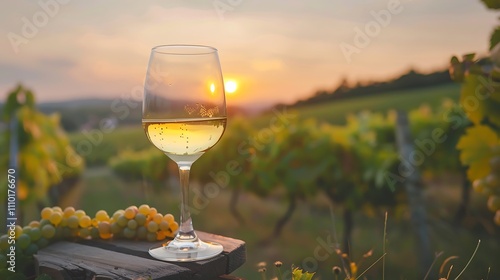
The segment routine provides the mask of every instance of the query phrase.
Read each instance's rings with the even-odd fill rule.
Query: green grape
[[[0,249],[5,250],[7,250],[9,247],[8,240],[8,236],[9,235],[5,234],[0,237]]]
[[[99,238],[99,230],[97,228],[93,227],[91,227],[90,230],[90,235],[92,239],[96,239]]]
[[[67,223],[69,228],[74,229],[78,228],[79,224],[79,220],[78,216],[72,216],[67,219]]]
[[[138,226],[136,230],[137,234],[137,238],[143,240],[145,240],[147,236],[148,231],[147,230],[144,226]]]
[[[109,216],[105,210],[100,210],[96,213],[95,217],[97,220],[98,221],[107,221],[109,220]]]
[[[71,207],[66,207],[63,212],[64,219],[65,218],[69,218],[69,217],[74,215],[75,211],[76,211],[75,208],[70,206]]]
[[[37,244],[39,248],[46,248],[44,247],[48,246],[49,242],[48,239],[47,239],[43,237],[42,237],[35,243]]]
[[[120,217],[118,216],[122,216],[124,212],[124,210],[120,210],[122,209],[115,211],[115,212],[112,217],[113,220],[116,221],[118,221],[116,220]]]
[[[153,221],[157,224],[159,224],[163,219],[163,215],[159,213],[156,213],[153,217]]]
[[[129,207],[125,210],[124,215],[127,219],[133,219],[135,217],[136,213],[134,209],[135,208]]]
[[[147,228],[149,232],[155,233],[157,232],[159,228],[158,224],[153,221],[151,221],[147,224]]]
[[[31,256],[37,252],[39,248],[37,244],[35,243],[31,243],[31,245],[30,243],[26,249],[25,248],[25,253],[26,255]]]
[[[135,230],[137,228],[138,224],[135,220],[136,219],[131,219],[133,220],[129,220],[127,224],[127,227],[133,230]]]
[[[90,217],[86,215],[79,218],[79,226],[83,228],[86,228],[91,226],[92,222]]]
[[[57,226],[62,227],[67,227],[68,225],[67,221],[69,220],[65,217],[63,217],[59,225]]]
[[[51,224],[49,220],[47,219],[41,219],[39,224],[39,228],[43,227],[44,225]]]
[[[167,221],[167,222],[171,223],[175,222],[175,219],[173,215],[171,214],[165,214],[163,218],[163,220]]]
[[[114,222],[112,223],[111,224],[111,233],[113,234],[117,234],[123,230],[123,227],[122,227],[115,222]]]
[[[122,227],[126,227],[128,222],[128,220],[124,215],[120,215],[122,216],[119,216],[116,222],[118,222],[116,223]]]
[[[123,235],[125,238],[132,239],[135,237],[136,233],[136,231],[127,227],[123,230]]]
[[[170,229],[170,225],[167,221],[163,220],[162,220],[159,225],[159,229],[163,231],[168,231]]]
[[[31,240],[28,234],[23,233],[17,238],[16,242],[16,246],[17,246],[22,249],[24,249],[28,247],[31,242]]]
[[[52,214],[54,212],[52,208],[48,207],[46,207],[41,210],[41,218],[44,219],[48,220]]]
[[[35,241],[39,240],[42,235],[41,234],[41,230],[38,228],[32,228],[29,233],[31,240],[35,242]]]
[[[135,218],[134,218],[137,223],[139,226],[143,226],[146,222],[147,219],[145,215],[141,213],[137,213],[139,214],[136,214]],[[149,212],[149,209],[148,210]]]
[[[62,228],[63,230],[62,234],[64,238],[70,238],[72,235],[72,230],[68,227],[64,227],[66,228]]]
[[[31,227],[30,226],[26,226],[24,227],[23,228],[23,233],[28,234],[29,234],[30,230],[31,232]]]
[[[157,241],[156,238],[156,236],[157,238],[156,233],[150,232],[148,232],[146,238],[148,241],[152,242]]]
[[[74,216],[78,216],[76,217],[80,218],[86,215],[85,211],[83,210],[77,210],[76,212],[75,210]]]
[[[80,237],[85,239],[89,237],[90,237],[91,233],[90,229],[88,228],[83,228],[79,229],[79,235]]]
[[[150,210],[150,206],[146,204],[141,204],[143,205],[140,205],[138,209],[139,213],[143,214],[144,215],[148,215]]]
[[[62,212],[53,212],[50,217],[49,220],[53,225],[57,226],[62,220],[63,216]]]
[[[54,237],[56,232],[56,231],[53,225],[46,224],[48,225],[44,225],[41,230],[41,233],[44,238],[50,239]]]
[[[99,221],[98,228],[100,233],[103,234],[110,234],[111,232],[111,226],[108,222],[104,221],[100,222]]]
[[[16,225],[15,228],[15,235],[17,239],[23,232],[23,230],[21,226],[20,225]]]
[[[40,226],[40,222],[38,221],[31,221],[28,225],[32,228],[39,228]]]

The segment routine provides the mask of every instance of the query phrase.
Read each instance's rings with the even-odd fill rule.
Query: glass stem
[[[179,230],[175,238],[176,241],[183,242],[197,242],[198,240],[196,233],[194,232],[189,206],[189,183],[190,165],[179,165],[179,169],[181,190],[181,208],[180,223]]]

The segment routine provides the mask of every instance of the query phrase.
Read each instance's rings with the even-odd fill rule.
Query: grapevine
[[[115,211],[111,216],[105,210],[99,210],[92,218],[83,210],[77,210],[73,207],[68,207],[63,210],[59,207],[44,207],[40,213],[40,220],[35,220],[23,227],[17,224],[13,233],[9,232],[0,236],[0,276],[7,272],[7,262],[11,247],[15,249],[16,260],[22,259],[25,264],[32,263],[32,256],[45,247],[58,240],[99,239],[107,240],[112,239],[146,240],[152,242],[174,237],[179,227],[172,214],[161,214],[154,207],[145,204],[138,206],[133,206]],[[9,234],[13,235],[10,239]]]
[[[475,54],[464,55],[461,61],[456,57],[452,57],[450,65],[450,75],[456,81],[462,83],[460,103],[473,126],[467,129],[465,134],[459,140],[457,147],[460,151],[460,157],[462,164],[468,166],[467,175],[472,184],[475,191],[488,196],[487,203],[487,208],[494,213],[494,223],[500,226],[500,35],[500,25],[496,25],[490,38],[490,56],[479,60],[474,60]],[[482,1],[490,9],[500,9],[500,1]]]

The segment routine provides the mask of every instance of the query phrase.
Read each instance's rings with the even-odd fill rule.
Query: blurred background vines
[[[464,267],[479,238],[482,245],[462,277],[466,279],[485,279],[490,266],[489,279],[500,279],[500,228],[500,27],[496,26],[491,34],[489,55],[453,57],[449,68],[426,74],[411,70],[392,80],[351,84],[344,80],[333,90],[315,92],[310,98],[287,105],[278,105],[258,114],[246,112],[240,108],[230,107],[227,129],[219,143],[196,162],[192,172],[191,208],[194,221],[198,229],[245,240],[249,249],[247,264],[235,273],[249,279],[258,279],[257,262],[271,263],[279,259],[315,273],[317,279],[331,279],[331,266],[343,267],[336,248],[354,260],[363,259],[366,251],[380,257],[385,251],[386,279],[415,279],[418,265],[417,246],[410,194],[405,186],[413,173],[420,173],[418,190],[425,213],[423,221],[431,252],[426,257],[432,260],[435,252],[445,251],[438,256],[460,256],[447,262],[447,266]],[[140,123],[140,106],[130,106],[125,117],[112,111],[113,100],[82,100],[37,104],[33,93],[21,85],[10,91],[2,107],[0,165],[6,170],[9,158],[11,120],[17,118],[19,177],[18,193],[25,220],[45,205],[73,206],[91,213],[101,209],[111,211],[133,205],[149,204],[163,213],[176,213],[178,206],[177,170],[159,150],[151,149]],[[403,156],[397,135],[401,129],[397,117],[402,112],[407,116],[413,156],[408,159]],[[380,279],[382,265],[376,265],[364,275],[369,279]],[[387,231],[387,248],[383,247],[385,211],[390,216]],[[483,0],[488,9],[500,9],[500,1]],[[5,174],[0,174],[1,200],[5,201]],[[325,259],[313,258],[318,251],[325,253]],[[430,275],[437,280],[438,268],[433,268]]]

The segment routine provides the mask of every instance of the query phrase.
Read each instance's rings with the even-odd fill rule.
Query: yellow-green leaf
[[[460,159],[462,164],[470,166],[467,172],[467,174],[470,180],[473,180],[481,178],[487,175],[490,171],[489,161],[491,157],[493,147],[499,145],[499,140],[498,136],[490,127],[482,125],[477,125],[466,130],[466,133],[460,139],[456,147],[460,150]]]
[[[304,272],[303,270],[296,267],[296,268],[293,269],[292,274],[292,280],[311,280],[315,273]]]

